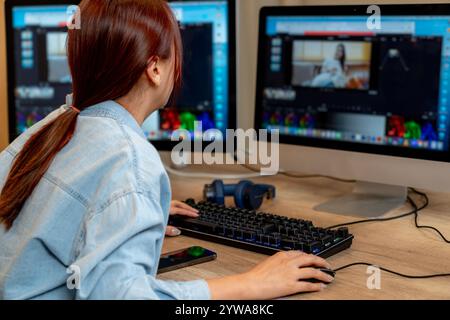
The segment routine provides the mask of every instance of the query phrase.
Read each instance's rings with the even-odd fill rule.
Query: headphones
[[[241,181],[237,184],[225,185],[222,180],[216,180],[211,183],[204,186],[204,200],[222,205],[225,205],[225,196],[233,196],[236,207],[244,209],[255,210],[261,207],[264,198],[271,199],[275,198],[276,190],[274,186],[265,184],[255,184],[252,182],[247,180]]]

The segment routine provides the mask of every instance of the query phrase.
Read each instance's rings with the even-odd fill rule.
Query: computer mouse
[[[332,270],[324,268],[323,268],[318,269],[322,272],[327,274],[335,278],[336,272]],[[313,283],[322,283],[327,284],[329,283],[320,280],[318,279],[313,278],[309,279],[304,279],[300,280],[303,281]]]

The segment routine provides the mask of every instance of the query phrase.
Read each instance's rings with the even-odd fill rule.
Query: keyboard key
[[[227,227],[226,230],[226,236],[232,238],[234,238],[234,234],[235,230],[234,227]]]
[[[239,240],[243,240],[243,235],[244,231],[240,229],[237,229],[235,232],[235,238]]]
[[[215,231],[218,225],[216,223],[212,223],[196,219],[188,218],[189,219],[184,219],[181,226],[188,227],[193,230],[204,232],[208,232],[215,233]]]
[[[293,240],[282,240],[280,244],[281,248],[287,250],[294,250],[295,248],[295,244],[297,243]]]
[[[324,246],[324,247],[328,247],[332,245],[333,240],[332,236],[328,235],[324,237],[323,237],[321,241]]]
[[[243,235],[244,240],[253,241],[255,241],[256,235],[256,233],[252,231],[245,231],[244,230]]]
[[[344,227],[340,228],[338,230],[338,235],[342,238],[343,238],[347,237],[349,233],[348,228]]]
[[[322,243],[318,241],[317,241],[310,243],[311,253],[315,254],[319,253],[322,249]]]
[[[262,229],[264,233],[271,233],[273,230],[274,232],[275,226],[274,224],[267,224],[263,226]]]

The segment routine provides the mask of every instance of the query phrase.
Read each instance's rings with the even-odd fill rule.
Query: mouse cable
[[[332,271],[337,272],[355,266],[361,265],[368,266],[373,266],[378,268],[383,271],[402,277],[410,279],[425,279],[443,277],[450,277],[450,273],[435,274],[425,275],[410,275],[404,274],[381,267],[369,263],[363,262],[355,262],[357,263],[352,263],[338,268]]]

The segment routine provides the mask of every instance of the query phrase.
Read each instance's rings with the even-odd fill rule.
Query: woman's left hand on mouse
[[[198,210],[194,208],[193,208],[185,203],[177,200],[173,200],[171,203],[169,214],[172,215],[180,215],[195,218],[199,217],[198,216]],[[165,235],[173,237],[181,234],[180,230],[172,226],[167,226]]]

